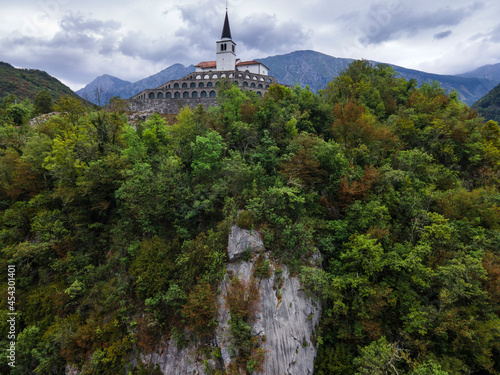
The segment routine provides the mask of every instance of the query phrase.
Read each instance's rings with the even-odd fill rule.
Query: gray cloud
[[[446,30],[448,31],[445,31],[438,33],[433,36],[435,40],[436,39],[444,39],[448,37],[452,34],[452,31],[450,30]]]
[[[313,32],[305,30],[301,24],[292,21],[280,22],[275,15],[261,14],[254,14],[243,19],[239,27],[239,34],[237,39],[244,43],[247,48],[261,51],[265,53],[289,52],[296,48],[300,48],[307,47],[307,43],[312,33]]]
[[[360,40],[365,44],[378,44],[405,36],[411,36],[416,35],[422,31],[439,27],[448,26],[455,26],[461,23],[473,13],[483,7],[483,3],[479,2],[474,3],[470,6],[455,8],[445,7],[430,11],[420,11],[415,8],[411,9],[400,1],[400,6],[392,9],[384,3],[376,3],[371,5],[369,10],[363,18],[361,28],[364,35]]]

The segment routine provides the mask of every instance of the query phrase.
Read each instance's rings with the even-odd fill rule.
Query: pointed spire
[[[222,32],[221,39],[232,39],[231,34],[229,23],[228,14],[227,8],[226,7],[226,12],[224,24]]]

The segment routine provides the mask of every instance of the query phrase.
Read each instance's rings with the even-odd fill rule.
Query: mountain
[[[355,59],[338,58],[310,50],[304,50],[286,54],[257,59],[268,67],[272,75],[282,84],[308,86],[311,90],[316,91],[323,88],[352,63]],[[484,67],[472,72],[461,75],[438,75],[387,64],[394,68],[401,76],[407,79],[415,79],[420,83],[436,81],[447,91],[457,90],[460,100],[470,105],[479,99],[500,82],[500,65],[488,69]],[[180,64],[175,64],[156,74],[134,83],[129,83],[107,75],[98,78],[84,88],[77,91],[78,94],[92,101],[96,86],[101,88],[106,99],[116,96],[126,99],[147,88],[155,88],[172,79],[179,79],[195,70],[193,65],[186,67]],[[371,61],[375,64],[379,64],[380,62]]]
[[[500,82],[500,63],[498,64],[492,64],[483,66],[476,69],[472,71],[457,75],[463,77],[476,78],[481,78],[490,80],[496,82]]]
[[[76,91],[77,94],[85,99],[90,101],[96,104],[103,104],[109,101],[109,99],[114,96],[110,94],[117,92],[124,87],[133,83],[125,81],[107,74],[105,74],[97,78],[87,85],[83,89]]]
[[[272,75],[281,83],[291,85],[298,83],[302,86],[308,86],[314,91],[325,88],[328,82],[332,81],[336,77],[354,61],[353,59],[339,58],[334,57],[313,51],[298,51],[287,54],[259,59],[257,60],[269,67]],[[470,105],[481,97],[497,84],[500,80],[500,74],[496,81],[489,80],[483,77],[475,76],[458,76],[433,74],[411,69],[407,69],[396,65],[388,64],[405,79],[415,79],[420,83],[427,82],[438,81],[442,87],[448,91],[457,90],[461,100]],[[375,64],[380,64],[380,62],[370,61]]]
[[[158,73],[133,83],[116,78],[107,74],[99,77],[75,93],[88,100],[98,104],[96,93],[100,95],[101,103],[105,103],[111,98],[116,96],[127,99],[147,88],[155,88],[168,81],[173,79],[177,79],[195,71],[193,64],[187,67],[181,64],[174,64]]]
[[[494,88],[490,91],[483,97],[473,104],[472,107],[477,110],[479,114],[487,120],[492,120],[496,121],[500,123],[500,84]]]
[[[67,95],[79,98],[71,89],[47,73],[43,71],[32,69],[22,69],[16,68],[9,64],[4,62],[0,62],[0,99],[10,94],[14,94],[19,100],[23,100],[27,98],[34,100],[39,91],[48,90],[52,93],[53,98],[56,99],[63,95]]]

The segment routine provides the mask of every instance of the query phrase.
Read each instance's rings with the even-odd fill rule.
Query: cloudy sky
[[[500,2],[496,0],[465,1],[461,0],[380,0],[308,0],[304,1],[284,0],[229,0],[229,12],[232,35],[237,45],[238,57],[246,60],[288,53],[298,50],[313,50],[337,57],[369,59],[440,74],[453,74],[462,73],[483,65],[500,63]],[[179,1],[125,0],[29,0],[15,1],[0,0],[0,59],[17,67],[41,69],[56,77],[76,91],[97,77],[105,73],[133,82],[158,72],[175,63],[187,65],[215,59],[215,41],[220,37],[226,4],[224,0]]]

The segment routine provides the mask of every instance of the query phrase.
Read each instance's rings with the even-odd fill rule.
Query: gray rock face
[[[305,295],[300,286],[299,280],[295,277],[291,277],[286,266],[271,265],[272,272],[269,278],[257,279],[260,293],[260,308],[256,315],[256,321],[253,327],[253,333],[265,339],[263,346],[266,352],[266,357],[262,374],[308,375],[313,373],[314,361],[317,351],[313,341],[314,333],[319,321],[321,311],[319,305]],[[229,250],[234,255],[229,258],[233,260],[227,267],[227,274],[220,287],[217,341],[221,350],[222,358],[226,367],[231,363],[230,349],[231,343],[231,337],[228,323],[230,318],[228,309],[225,305],[224,298],[227,294],[229,279],[229,274],[236,276],[241,280],[249,281],[254,272],[256,256],[254,251],[265,249],[259,234],[233,227],[229,239]],[[249,248],[253,250],[254,256],[250,261],[238,260],[238,255]]]
[[[264,244],[259,233],[255,231],[251,231],[237,227],[238,226],[232,226],[231,232],[229,236],[228,247],[228,251],[229,261],[232,262],[239,258],[248,251],[255,252],[264,249]]]
[[[258,279],[260,294],[260,307],[253,329],[254,334],[266,338],[262,345],[266,352],[266,357],[262,374],[308,375],[313,373],[314,361],[317,352],[314,342],[314,333],[319,321],[321,311],[318,304],[306,296],[302,290],[298,279],[290,276],[286,266],[281,266],[281,271],[274,270],[270,278]],[[220,346],[223,360],[226,367],[231,363],[229,348],[231,344],[231,337],[229,329],[229,311],[224,305],[223,299],[227,292],[228,276],[221,285],[221,294],[219,298],[219,326],[217,332],[217,340]],[[254,266],[254,261],[238,261],[227,265],[227,271],[243,280],[249,280],[253,274]]]

